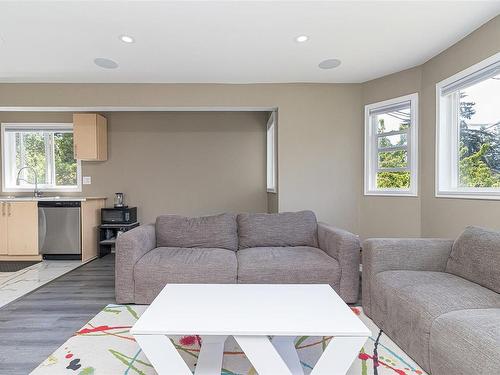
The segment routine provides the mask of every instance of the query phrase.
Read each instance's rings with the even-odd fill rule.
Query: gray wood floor
[[[114,255],[109,255],[99,259],[95,260],[45,285],[31,293],[7,305],[0,309],[0,375],[28,374],[105,306],[110,303],[115,303],[114,292]]]

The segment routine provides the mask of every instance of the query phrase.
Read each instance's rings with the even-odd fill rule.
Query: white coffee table
[[[190,370],[168,337],[180,335],[201,335],[202,343],[195,371],[195,375],[220,375],[225,340],[229,334],[233,336],[259,375],[273,375],[304,374],[294,344],[296,336],[334,336],[310,374],[345,374],[371,332],[333,290],[329,285],[267,285],[233,284],[168,284],[132,328],[131,332],[159,375],[193,375]]]

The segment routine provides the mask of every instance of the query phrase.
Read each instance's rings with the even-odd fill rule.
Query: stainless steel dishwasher
[[[39,236],[39,249],[40,253],[44,259],[81,259],[81,202],[77,201],[58,201],[38,201],[38,208]]]

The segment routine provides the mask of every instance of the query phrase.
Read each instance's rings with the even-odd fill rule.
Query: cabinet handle
[[[11,203],[8,203],[8,216],[11,216]]]
[[[77,146],[76,142],[75,144],[74,142],[74,158],[77,159],[78,159]]]

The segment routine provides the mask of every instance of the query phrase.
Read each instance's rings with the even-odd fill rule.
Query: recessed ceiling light
[[[95,64],[100,67],[106,69],[114,69],[118,68],[118,63],[110,59],[104,58],[95,58],[94,61]]]
[[[310,38],[306,35],[300,35],[295,38],[295,40],[296,42],[301,43],[305,42]]]
[[[127,43],[134,43],[135,41],[135,40],[132,36],[126,35],[123,35],[119,36],[119,38],[122,42]]]
[[[319,68],[324,69],[332,69],[338,67],[341,63],[341,61],[337,59],[327,59],[319,63]]]

